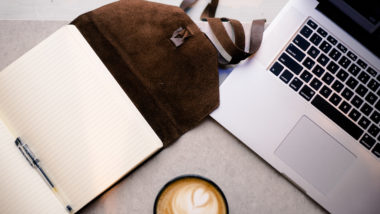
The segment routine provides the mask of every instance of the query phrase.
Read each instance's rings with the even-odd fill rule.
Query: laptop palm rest
[[[336,184],[355,161],[356,157],[342,145],[306,116],[302,116],[301,118],[282,142],[275,152],[275,154],[291,168],[297,172],[301,177],[310,183],[323,194],[327,194]]]

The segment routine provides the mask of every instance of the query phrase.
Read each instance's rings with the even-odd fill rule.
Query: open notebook
[[[16,137],[20,137],[30,148],[40,160],[40,164],[71,206],[74,212],[77,211],[162,147],[162,143],[131,101],[74,25],[67,25],[60,29],[6,68],[0,74],[0,213],[67,213],[65,207],[52,191],[36,169],[32,168],[15,144]]]

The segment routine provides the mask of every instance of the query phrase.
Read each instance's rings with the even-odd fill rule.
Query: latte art
[[[210,199],[210,195],[206,192],[205,191],[205,190],[200,187],[201,188],[199,188],[195,190],[193,195],[192,196],[192,203],[193,207],[200,207],[204,205],[205,205],[211,201]]]
[[[216,198],[216,196],[211,193],[205,191],[202,187],[197,187],[197,185],[192,185],[190,184],[184,188],[179,190],[179,191],[172,195],[171,210],[175,213],[182,213],[195,214],[202,213],[217,214],[219,213]]]
[[[223,197],[216,187],[204,180],[199,178],[193,177],[186,177],[175,181],[165,188],[161,193],[158,198],[156,202],[156,213],[159,214],[223,214],[227,213],[226,205]]]

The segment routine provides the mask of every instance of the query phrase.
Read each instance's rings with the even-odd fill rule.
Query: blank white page
[[[75,26],[69,25],[60,29],[0,73],[0,116],[9,126],[12,131],[28,144],[41,161],[42,166],[46,168],[52,180],[66,196],[75,212],[110,186],[156,151],[162,147],[162,143],[131,101],[82,36]]]
[[[14,143],[15,139],[0,119],[0,182],[0,213],[44,213],[48,214],[53,213],[67,213],[64,207],[56,197],[35,169],[31,167]]]

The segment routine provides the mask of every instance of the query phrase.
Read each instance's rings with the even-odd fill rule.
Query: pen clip
[[[30,149],[27,144],[24,144],[19,137],[15,140],[16,147],[17,146],[22,154],[27,160],[32,167],[34,167],[39,163],[39,159],[37,159],[35,155]]]
[[[38,158],[37,159],[35,155],[31,150],[27,144],[23,144],[24,151],[26,152],[31,159],[34,165],[38,164],[39,163],[39,159]]]

